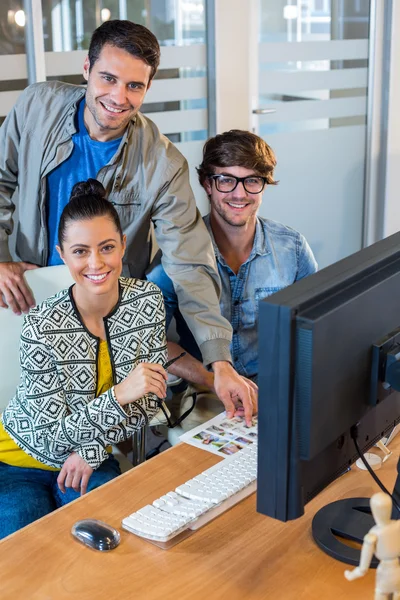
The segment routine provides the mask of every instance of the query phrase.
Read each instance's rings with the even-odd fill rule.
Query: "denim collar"
[[[266,231],[260,218],[257,216],[256,229],[252,250],[246,262],[249,262],[254,259],[256,255],[264,256],[270,253],[270,250],[268,246]],[[211,238],[216,258],[223,265],[227,266],[225,261],[219,250],[215,240],[211,226],[210,217],[210,212],[203,219]]]

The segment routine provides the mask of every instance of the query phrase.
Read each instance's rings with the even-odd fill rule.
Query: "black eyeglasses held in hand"
[[[164,364],[163,367],[166,370],[171,366],[177,361],[186,355],[187,353],[184,351],[179,355],[171,359]]]
[[[214,180],[216,190],[222,193],[227,193],[232,192],[235,190],[239,183],[242,183],[245,191],[251,194],[257,194],[262,192],[267,182],[267,178],[260,176],[249,176],[241,178],[232,175],[214,174],[207,175],[208,179]]]
[[[197,395],[196,393],[193,393],[193,401],[191,407],[186,411],[177,419],[174,422],[171,420],[172,416],[165,402],[166,398],[162,399],[158,399],[158,403],[166,419],[168,427],[171,428],[177,427],[192,411],[196,403]],[[179,359],[186,355],[186,352],[182,352],[181,354],[168,361],[164,365],[164,369],[167,369]]]

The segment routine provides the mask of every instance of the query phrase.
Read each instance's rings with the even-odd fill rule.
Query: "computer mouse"
[[[85,519],[79,521],[73,525],[71,532],[74,537],[80,542],[89,547],[101,551],[106,551],[115,548],[120,542],[120,534],[116,529],[102,521],[94,519]]]

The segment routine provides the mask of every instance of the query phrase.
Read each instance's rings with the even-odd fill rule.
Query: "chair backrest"
[[[23,315],[19,316],[13,314],[11,310],[0,308],[0,414],[13,396],[19,383],[20,374],[19,359],[19,343],[20,335],[23,319]],[[67,267],[63,266],[46,267],[28,271],[25,273],[26,279],[35,297],[35,301],[39,304],[48,297],[53,295],[62,289],[69,287],[74,282]]]

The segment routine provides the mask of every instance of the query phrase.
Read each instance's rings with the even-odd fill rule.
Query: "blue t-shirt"
[[[90,178],[96,178],[100,169],[110,162],[121,142],[121,138],[103,142],[91,139],[85,126],[83,117],[86,100],[82,100],[79,105],[77,115],[77,132],[71,137],[74,145],[73,150],[69,158],[55,168],[47,177],[47,220],[49,247],[49,252],[47,266],[63,264],[56,248],[58,241],[58,225],[61,214],[69,199],[74,184],[80,181],[84,181]]]

